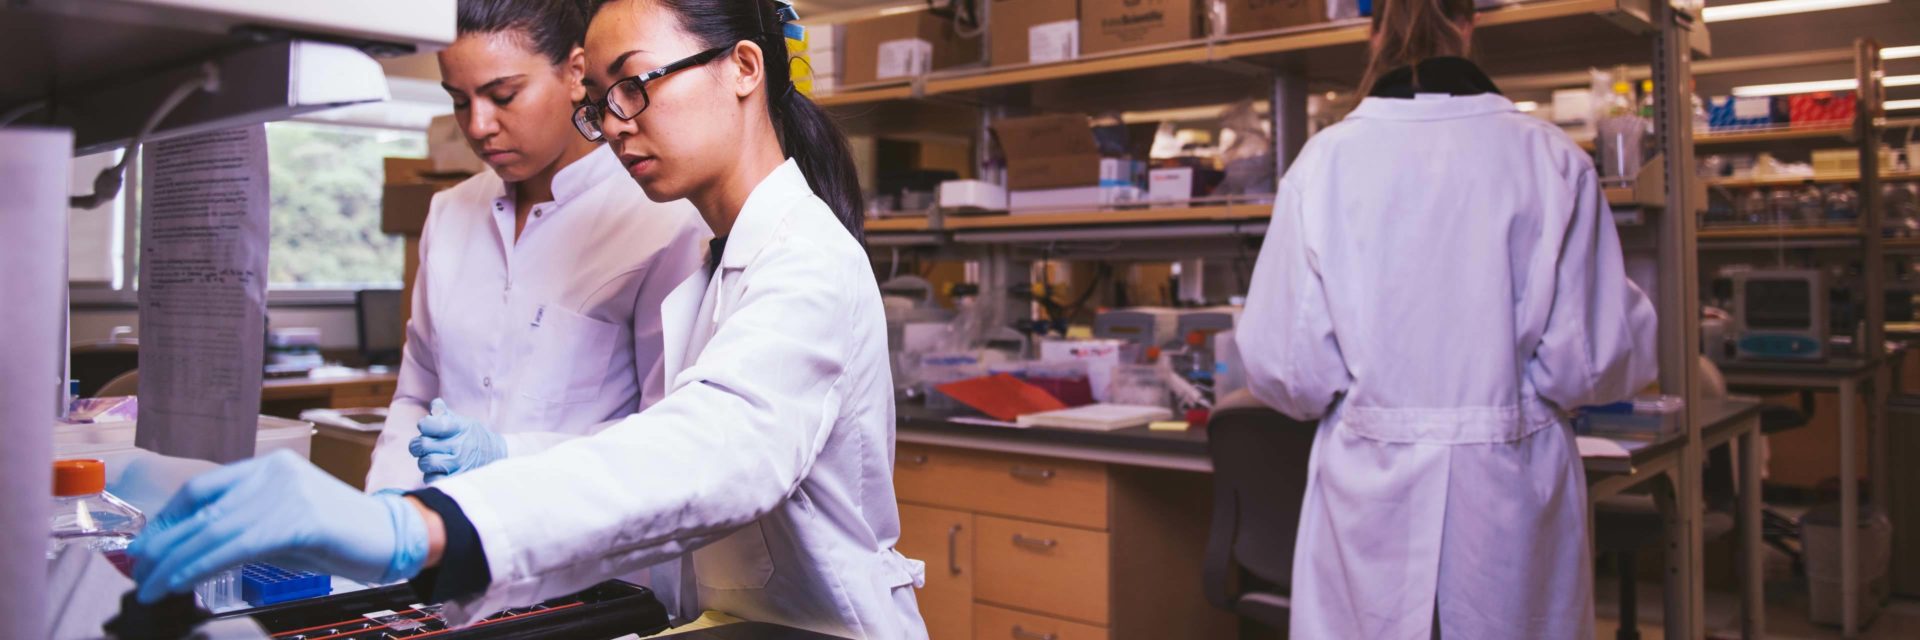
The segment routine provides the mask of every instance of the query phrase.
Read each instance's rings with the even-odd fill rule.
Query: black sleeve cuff
[[[422,571],[408,582],[417,596],[430,604],[471,598],[484,592],[492,580],[484,550],[476,531],[458,504],[438,489],[430,487],[405,494],[416,499],[439,516],[443,523],[445,544],[439,565]]]

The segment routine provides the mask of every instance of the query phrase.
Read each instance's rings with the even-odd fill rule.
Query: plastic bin
[[[1842,622],[1842,605],[1839,509],[1838,504],[1827,504],[1809,511],[1800,521],[1804,563],[1809,583],[1809,618],[1817,624],[1838,625]],[[1889,595],[1889,567],[1891,563],[1892,524],[1885,515],[1868,506],[1860,508],[1857,559],[1862,584],[1858,592],[1860,620],[1863,624],[1874,616]]]
[[[123,462],[139,451],[134,445],[136,423],[131,421],[119,422],[80,424],[57,423],[54,428],[54,446],[56,459],[81,458],[101,459],[108,464],[110,479]],[[313,428],[309,422],[269,416],[259,416],[255,455],[263,455],[279,449],[290,450],[304,458],[311,457]]]

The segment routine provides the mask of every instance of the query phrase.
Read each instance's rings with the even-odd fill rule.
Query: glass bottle
[[[1808,225],[1818,225],[1823,223],[1826,219],[1825,195],[1817,185],[1811,181],[1807,181],[1795,195],[1795,222]]]
[[[51,560],[67,547],[78,545],[105,554],[110,561],[124,573],[130,574],[130,561],[125,554],[126,549],[146,523],[146,518],[139,510],[105,491],[105,464],[99,459],[58,460],[53,463],[54,487],[50,525],[51,539],[47,554]]]
[[[1831,222],[1841,222],[1850,223],[1858,219],[1858,203],[1859,197],[1857,191],[1849,185],[1836,185],[1829,188],[1825,194],[1825,206],[1827,219]]]
[[[1793,190],[1785,188],[1779,188],[1772,191],[1768,199],[1769,223],[1780,225],[1789,225],[1795,221],[1798,210],[1798,196]]]
[[[1767,197],[1762,189],[1751,189],[1744,192],[1737,202],[1735,208],[1739,221],[1745,224],[1756,225],[1768,224],[1772,221],[1769,214]]]

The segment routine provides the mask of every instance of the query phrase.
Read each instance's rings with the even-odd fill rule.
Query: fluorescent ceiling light
[[[1705,22],[1719,22],[1821,11],[1884,4],[1888,4],[1891,0],[1768,0],[1764,1],[1703,8],[1702,17]]]
[[[1770,96],[1827,91],[1849,91],[1857,88],[1857,81],[1853,79],[1800,82],[1735,87],[1732,91],[1733,96],[1744,97]]]
[[[1920,57],[1920,45],[1913,46],[1885,47],[1881,48],[1881,59],[1886,60],[1903,59]]]
[[[1857,88],[1856,80],[1852,79],[1831,80],[1743,86],[1733,88],[1732,95],[1740,97],[1750,97],[1784,95],[1828,91],[1849,91]],[[1920,86],[1920,74],[1885,77],[1882,81],[1883,87],[1897,87]]]
[[[1884,109],[1888,111],[1905,110],[1913,110],[1920,109],[1920,99],[1906,99],[1902,100],[1895,100],[1884,102]]]

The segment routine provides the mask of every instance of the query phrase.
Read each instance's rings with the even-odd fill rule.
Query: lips
[[[648,155],[633,153],[620,153],[618,157],[629,173],[631,177],[638,179],[659,165],[656,157]]]
[[[483,150],[480,155],[486,162],[496,164],[505,161],[514,155],[516,152],[509,150]]]

